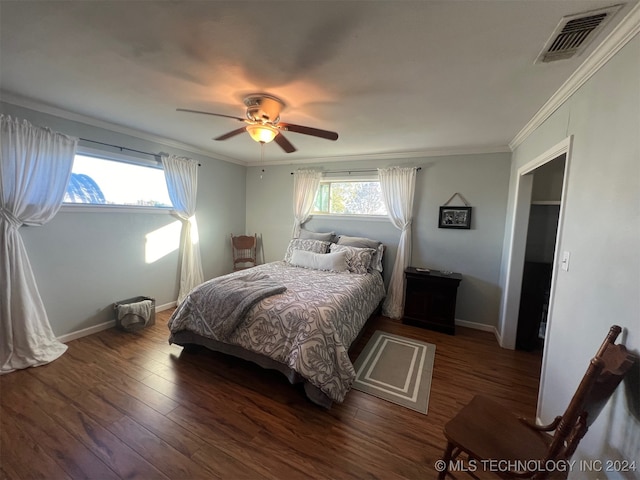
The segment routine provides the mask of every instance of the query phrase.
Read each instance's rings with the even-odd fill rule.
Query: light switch
[[[564,251],[562,256],[561,265],[562,270],[566,271],[570,270],[569,269],[570,251]]]

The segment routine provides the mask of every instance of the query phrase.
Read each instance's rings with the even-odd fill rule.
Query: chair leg
[[[448,441],[443,457],[441,461],[443,467],[438,476],[438,480],[444,480],[448,472],[448,468],[452,459],[452,455],[454,448],[454,444]]]

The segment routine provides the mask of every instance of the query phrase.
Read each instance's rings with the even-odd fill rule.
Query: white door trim
[[[561,244],[562,229],[572,143],[573,136],[569,136],[542,154],[520,167],[517,171],[515,194],[515,203],[512,216],[507,265],[507,273],[500,320],[499,339],[503,348],[515,349],[521,289],[532,188],[533,178],[530,174],[537,168],[566,153],[560,210],[556,240],[556,248],[552,270],[554,279],[557,267],[557,257]],[[555,282],[552,280],[549,310],[551,315],[554,295]]]

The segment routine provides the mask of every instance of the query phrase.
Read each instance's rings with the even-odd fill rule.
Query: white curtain
[[[402,317],[404,305],[404,272],[411,259],[411,227],[413,216],[413,205],[417,167],[393,167],[389,168],[378,169],[378,173],[382,192],[388,215],[395,227],[401,231],[397,253],[386,297],[382,309],[383,315],[397,319]]]
[[[57,340],[51,328],[19,230],[22,225],[38,226],[46,223],[55,216],[61,205],[71,173],[77,144],[76,139],[0,114],[1,127],[0,136],[0,375],[19,369],[46,364],[56,359],[66,351],[67,346]]]
[[[294,188],[293,199],[294,221],[292,234],[292,238],[297,238],[299,234],[301,226],[307,221],[311,213],[315,198],[322,176],[322,172],[311,170],[299,170],[294,173]]]
[[[182,253],[179,291],[177,300],[179,305],[192,289],[204,281],[200,253],[197,223],[195,215],[196,209],[197,185],[198,163],[192,159],[170,155],[163,155],[161,159],[163,164],[169,195],[177,216],[183,221],[182,234],[182,243],[181,247]]]

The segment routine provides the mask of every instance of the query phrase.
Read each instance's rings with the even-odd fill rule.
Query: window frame
[[[375,173],[368,174],[358,173],[354,175],[323,176],[318,187],[318,193],[320,189],[320,185],[328,183],[365,182],[373,182],[380,183],[379,176]],[[360,220],[379,220],[388,219],[388,213],[382,214],[373,214],[353,213],[345,214],[330,212],[321,212],[312,210],[310,215],[325,218],[347,219]],[[314,208],[316,199],[314,197]]]
[[[63,203],[60,208],[59,212],[106,213],[104,212],[123,213],[138,213],[173,214],[175,210],[173,206],[147,206],[104,204],[78,203]],[[160,161],[141,158],[131,155],[92,148],[79,145],[76,150],[75,155],[93,157],[101,159],[162,170],[165,171]]]

